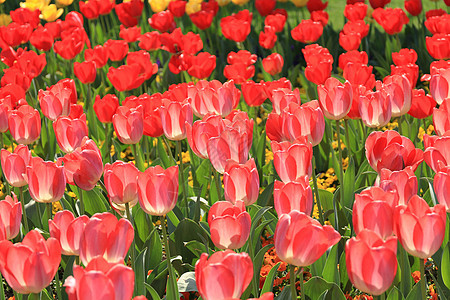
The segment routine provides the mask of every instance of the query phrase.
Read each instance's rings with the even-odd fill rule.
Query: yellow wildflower
[[[69,196],[75,199],[77,198],[76,194],[73,192],[71,191],[67,193]]]
[[[269,162],[272,161],[274,157],[273,154],[273,152],[272,152],[266,148],[265,151],[265,164],[271,163]]]
[[[73,2],[73,0],[55,0],[57,6],[60,7],[65,7],[71,5]]]
[[[182,161],[183,163],[187,163],[190,162],[190,155],[188,151],[186,152],[182,152]]]
[[[307,0],[291,0],[292,3],[297,7],[302,7],[306,6],[307,2],[309,1]]]
[[[27,8],[31,10],[35,10],[38,9],[42,11],[45,7],[49,5],[50,1],[51,0],[26,0],[25,2],[21,2],[20,5],[23,8]]]
[[[55,4],[51,4],[51,5],[44,7],[41,11],[41,13],[40,18],[43,19],[48,22],[52,22],[59,18],[62,14],[63,13],[63,9],[61,8],[58,9],[56,5]]]
[[[59,201],[55,201],[57,202],[52,203],[52,213],[55,214],[59,211],[62,211],[63,209],[61,203]]]
[[[11,23],[12,21],[11,17],[9,16],[11,15],[5,14],[0,14],[0,26],[5,26]]]
[[[153,12],[158,13],[165,10],[168,6],[170,2],[170,0],[149,0],[149,3]]]

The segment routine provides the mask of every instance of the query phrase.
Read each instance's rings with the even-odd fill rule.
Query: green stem
[[[163,135],[162,139],[165,144],[167,148],[167,151],[172,159],[175,163],[176,165],[176,160],[173,156],[170,146],[166,138]]]
[[[336,125],[337,141],[339,158],[340,178],[339,176],[340,190],[340,201],[343,201],[344,195],[344,183],[343,172],[342,153],[340,137],[340,124],[339,120],[336,120]]]
[[[427,299],[426,297],[427,293],[427,289],[426,284],[427,284],[426,280],[425,269],[425,261],[424,259],[420,259],[420,267],[421,281],[420,279],[421,285],[422,299]]]
[[[19,298],[19,294],[14,290],[13,291],[14,299],[17,300],[23,299],[22,298],[23,295],[22,294]]]
[[[301,298],[299,299],[306,299],[306,297],[303,297],[304,293],[304,268],[302,268],[302,270],[299,275],[300,279],[300,288]]]
[[[382,294],[377,296],[374,296],[374,300],[384,300],[385,298],[385,293]]]
[[[41,293],[32,293],[27,295],[29,296],[25,299],[32,300],[37,300],[41,299]]]
[[[348,150],[349,157],[353,156],[352,155],[352,150],[350,146],[349,130],[348,119],[344,119],[345,132],[346,142],[346,146]]]
[[[142,172],[145,171],[145,166],[141,156],[139,155],[138,148],[139,142],[135,144],[131,144],[131,146],[135,160],[137,168]]]
[[[47,209],[47,214],[48,218],[46,219],[51,220],[52,218],[52,204],[53,203],[50,202],[46,203]]]
[[[27,217],[25,206],[23,191],[23,187],[19,187],[19,195],[20,201],[22,205],[22,209],[24,225],[24,231],[26,232],[23,232],[24,235],[29,232],[28,218]]]
[[[94,111],[91,96],[91,84],[87,84],[87,92],[85,104],[85,107],[87,111],[87,115],[89,120],[90,127],[93,131],[92,133],[96,140],[98,141],[98,132],[97,128],[95,112]]]
[[[135,267],[135,240],[133,237],[133,239],[130,251],[131,253],[131,266],[134,271]],[[127,218],[134,228],[133,221],[131,213],[131,210],[129,206],[129,203],[125,203],[126,212]]]
[[[324,221],[322,209],[320,199],[318,186],[317,182],[316,169],[315,157],[313,155],[312,162],[312,172],[314,190],[316,195],[316,204],[318,208],[320,224],[321,223],[323,226],[324,222]]]
[[[80,216],[84,215],[85,214],[85,210],[83,198],[83,190],[79,187],[77,187],[78,191],[78,197],[80,201]]]
[[[55,277],[55,282],[56,290],[58,298],[59,299],[64,299],[62,298],[61,287],[59,278],[59,274],[57,270]]]
[[[361,118],[359,121],[359,122],[363,132],[363,141],[365,142],[367,136],[365,124],[363,122]]]
[[[113,127],[112,123],[108,123],[107,125],[106,123],[107,131],[105,143],[107,143],[107,149],[108,153],[106,157],[109,158],[109,162],[112,163],[113,163],[111,153],[111,144],[113,131]]]
[[[0,272],[0,286],[1,284],[0,293],[0,298],[1,300],[5,300],[5,295],[3,282],[3,278]]]
[[[184,165],[182,159],[182,154],[181,141],[177,141],[176,144],[176,150],[177,156],[179,160],[181,182],[183,194],[184,203],[183,205],[184,215],[187,219],[188,217],[188,199],[187,201],[188,196],[186,188],[184,173]]]
[[[398,124],[399,134],[403,136],[402,124],[403,120],[403,116],[400,116],[398,120]]]
[[[259,283],[258,279],[257,274],[254,269],[251,285],[252,284],[254,298],[258,298],[259,297],[259,293],[258,284]],[[252,246],[253,235],[252,232],[250,232],[250,236],[248,242],[248,246],[250,258],[251,258],[253,262],[255,258],[254,251],[254,250]]]
[[[100,179],[98,182],[100,186],[105,193],[107,196],[108,194],[108,192],[105,185],[104,184]]]
[[[291,299],[293,300],[297,300],[297,293],[295,285],[296,278],[295,277],[295,267],[294,265],[290,265],[290,272],[289,270],[290,276],[290,281],[291,295]],[[301,275],[303,275],[302,273]]]
[[[218,200],[221,201],[222,199],[222,193],[220,177],[219,173],[214,168],[214,177],[216,189],[216,191],[218,195]]]
[[[171,257],[168,239],[167,230],[166,232],[165,218],[164,216],[160,216],[161,225],[163,233],[164,244],[166,255],[167,266],[169,273],[169,284],[173,284],[174,283],[175,275],[172,268],[171,263]],[[174,294],[176,294],[171,296],[175,296],[174,299],[167,299],[170,300],[176,300],[177,297],[175,295],[179,295],[178,294],[178,288],[176,284],[172,287],[174,292]]]

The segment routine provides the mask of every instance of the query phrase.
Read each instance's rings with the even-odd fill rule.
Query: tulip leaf
[[[152,300],[160,300],[161,298],[153,287],[147,283],[144,283],[145,286],[147,290],[150,295]]]
[[[441,273],[443,281],[446,287],[450,289],[450,242],[449,244],[448,242],[443,251],[441,263]]]
[[[105,212],[109,209],[106,208],[109,207],[109,203],[104,197],[98,190],[98,189],[93,188],[95,189],[88,191],[82,191],[83,195],[83,199],[85,208],[85,212],[91,216],[95,214],[96,213]],[[77,189],[74,189],[74,192],[77,196],[79,200],[79,197]]]
[[[260,249],[256,255],[253,260],[254,272],[254,274],[260,274],[260,272],[264,259],[265,253],[274,246],[273,244],[269,244]],[[259,279],[259,276],[258,277]],[[258,283],[259,285],[259,282]]]
[[[415,284],[408,294],[406,298],[406,300],[412,300],[421,299],[422,292],[421,289],[421,282],[423,279],[420,280],[420,281]]]
[[[335,299],[341,300],[339,299],[345,300],[345,296],[340,289],[335,283],[331,283],[324,280],[323,278],[315,276],[313,277],[304,284],[304,294],[306,300],[313,300],[317,299],[326,291],[331,292],[332,298],[326,297],[330,299],[336,300]]]
[[[145,267],[146,270],[152,270],[158,266],[162,259],[162,243],[159,236],[158,232],[155,227],[148,237],[144,244],[144,248],[145,247],[152,250],[146,252]]]
[[[285,285],[281,293],[273,299],[278,300],[282,300],[289,299],[293,298],[291,296],[290,285]]]
[[[148,249],[146,248],[138,254],[136,258],[134,263],[135,281],[135,293],[136,295],[140,295],[145,294],[145,285],[144,285],[146,277],[145,270],[145,263],[146,253]]]
[[[158,156],[161,160],[163,167],[166,169],[171,166],[174,165],[173,160],[170,158],[169,157],[165,149],[164,148],[162,139],[165,137],[161,137],[157,139],[157,148]],[[167,150],[170,151],[170,149]]]
[[[404,298],[402,294],[398,288],[394,286],[391,290],[388,295],[387,300],[404,300]]]
[[[262,296],[264,293],[271,292],[272,292],[273,288],[273,284],[275,276],[281,263],[282,262],[278,262],[275,266],[272,267],[265,279],[262,289],[260,293]]]
[[[322,276],[326,262],[327,258],[327,254],[325,252],[321,257],[314,262],[310,267],[310,271],[313,277],[314,276]]]
[[[203,253],[207,253],[209,249],[207,249],[205,245],[201,242],[193,240],[186,243],[185,246],[187,248],[198,257]]]
[[[199,184],[207,186],[210,183],[211,179],[211,164],[208,159],[204,159],[201,163],[197,168],[195,172],[197,180],[199,183]]]
[[[409,294],[411,290],[412,281],[411,272],[408,255],[406,251],[403,248],[400,243],[398,243],[398,247],[397,256],[399,260],[400,269],[401,273],[401,278],[399,286],[399,288],[404,296]]]
[[[339,264],[339,269],[341,285],[343,286],[343,291],[346,292],[346,291],[350,292],[352,288],[352,284],[350,280],[349,280],[346,264],[345,252],[342,252],[340,257]]]
[[[343,206],[352,209],[353,203],[355,198],[354,194],[355,186],[355,166],[353,158],[349,159],[348,167],[344,175],[344,198],[341,202]]]
[[[48,290],[47,289],[43,289],[41,293],[40,292],[40,296],[39,299],[42,300],[53,300],[53,299],[52,295],[51,297]]]
[[[259,196],[257,201],[258,205],[263,206],[268,206],[271,198],[273,197],[274,182],[271,182],[270,184],[266,186],[264,190]]]
[[[339,271],[336,267],[338,264],[338,250],[339,244],[335,244],[331,249],[331,250],[328,255],[322,274],[323,279],[324,279],[329,282],[333,282],[337,284],[338,285],[340,285],[340,280]]]

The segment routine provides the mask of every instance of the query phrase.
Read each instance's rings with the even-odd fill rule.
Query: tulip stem
[[[131,266],[134,271],[135,269],[135,240],[133,237],[133,239],[130,251],[131,253]],[[132,225],[134,228],[133,218],[132,220],[131,210],[128,202],[124,204],[126,205],[125,206],[127,218],[128,220]]]
[[[23,233],[24,235],[29,232],[28,218],[27,217],[25,205],[23,191],[23,187],[19,187],[19,195],[20,201],[22,205],[22,211],[23,215],[24,227],[25,232]],[[38,207],[37,209],[39,209]]]
[[[88,120],[93,132],[92,133],[94,138],[98,141],[98,134],[96,121],[96,117],[94,112],[93,107],[91,96],[91,84],[87,84],[87,90],[85,102],[84,102],[87,113]]]
[[[222,191],[221,187],[220,176],[218,172],[214,168],[214,177],[216,189],[218,196],[218,200],[221,201],[222,201]]]
[[[78,191],[78,197],[80,201],[80,216],[84,215],[85,214],[85,210],[83,198],[83,192],[81,188],[79,187],[77,187]]]
[[[425,264],[426,260],[422,259],[420,259],[421,263],[420,264],[420,269],[421,279],[420,281],[421,283],[422,299],[426,299],[427,291],[426,284],[427,284],[426,280],[425,269]]]
[[[1,284],[0,293],[0,298],[1,300],[5,300],[5,295],[3,282],[3,278],[0,272],[0,286]]]
[[[51,220],[52,218],[52,204],[53,203],[49,202],[47,203],[46,204],[47,208],[47,212],[48,220]]]
[[[339,158],[339,165],[340,171],[339,169],[340,174],[339,178],[340,188],[340,202],[343,201],[344,195],[344,177],[343,179],[344,174],[343,170],[342,153],[340,138],[340,121],[338,120],[336,120],[336,127],[337,139],[337,143]]]
[[[314,190],[316,195],[316,203],[318,208],[320,224],[321,223],[323,226],[324,222],[324,221],[322,209],[320,199],[318,186],[317,182],[316,169],[316,165],[315,158],[313,155],[312,160],[312,173]]]
[[[254,269],[251,283],[252,285],[253,290],[253,294],[254,298],[258,298],[259,296],[258,282],[257,278],[258,278],[256,273]],[[254,250],[252,246],[253,236],[252,232],[250,232],[248,243],[248,247],[250,256],[253,262],[255,258],[254,251]]]
[[[348,150],[348,156],[351,157],[352,155],[352,151],[350,145],[349,130],[348,119],[344,119],[345,132],[346,142],[346,146]]]
[[[59,277],[59,269],[58,269],[55,275],[55,282],[56,290],[58,298],[58,299],[62,299],[61,289]]]
[[[297,300],[297,293],[295,285],[296,278],[295,277],[295,267],[294,265],[290,265],[290,280],[291,296],[292,300]],[[301,276],[303,276],[303,272],[302,271]]]
[[[188,199],[187,201],[188,196],[185,183],[184,170],[184,165],[182,159],[182,152],[181,141],[177,141],[176,144],[176,150],[179,161],[181,178],[181,182],[183,194],[184,203],[183,208],[183,212],[185,217],[188,218]]]
[[[168,237],[166,229],[165,218],[164,216],[160,216],[160,220],[163,234],[164,244],[166,254],[166,258],[169,275],[169,283],[167,283],[172,285],[175,281],[175,275],[172,268],[171,263],[171,257],[169,245]],[[171,300],[175,300],[177,297],[175,295],[178,295],[178,289],[176,284],[172,287],[174,294],[174,295],[172,295],[174,299],[168,298],[166,299]]]
[[[131,144],[132,152],[133,150],[134,157],[136,164],[136,165],[139,170],[139,171],[143,172],[145,171],[145,167],[144,162],[139,154],[138,150],[139,142],[135,144]]]
[[[112,123],[108,123],[107,125],[106,123],[107,130],[105,143],[107,144],[107,149],[108,153],[107,158],[109,158],[109,162],[112,163],[113,163],[111,153],[111,143],[113,131],[113,127]]]

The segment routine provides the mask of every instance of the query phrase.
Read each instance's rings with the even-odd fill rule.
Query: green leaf
[[[85,210],[86,213],[91,216],[95,214],[96,213],[105,212],[108,210],[107,207],[110,207],[109,203],[104,197],[98,190],[99,189],[94,188],[93,190],[87,191],[82,191],[83,195],[83,199]],[[79,196],[78,189],[73,189],[73,192],[76,194],[78,199],[80,199]]]
[[[134,219],[135,231],[136,231],[138,236],[141,240],[141,241],[145,242],[150,233],[153,229],[153,225],[149,216],[141,209],[139,205],[133,206],[133,210],[132,214]]]
[[[404,300],[404,298],[402,294],[398,288],[394,286],[391,290],[387,298],[387,300]]]
[[[147,283],[144,283],[145,286],[148,292],[149,294],[150,292],[151,298],[153,300],[161,300],[161,298],[153,287]]]
[[[162,139],[165,137],[161,137],[157,139],[157,149],[158,155],[162,162],[163,167],[166,169],[169,167],[174,165],[174,163],[172,159],[169,156],[164,148]],[[167,150],[170,151],[170,149]]]
[[[263,295],[263,294],[268,292],[272,292],[274,279],[280,264],[282,263],[280,262],[279,262],[274,266],[273,266],[266,277],[265,281],[260,294]]]
[[[332,290],[332,295],[334,296],[333,300],[345,300],[345,296],[340,289],[335,283],[326,282],[323,278],[315,276],[317,277],[313,277],[304,284],[304,292],[306,300],[314,300],[319,298],[324,292],[328,290]]]
[[[352,157],[349,161],[348,167],[344,175],[344,199],[342,199],[342,203],[344,207],[346,207],[350,209],[352,209],[353,203],[355,198],[354,194],[355,186],[355,165]]]
[[[337,244],[332,247],[325,264],[322,274],[323,279],[329,282],[333,282],[337,284],[338,285],[340,285],[340,278],[338,268],[336,267],[338,264],[338,250],[339,244]]]
[[[258,205],[263,206],[268,206],[270,200],[273,196],[274,182],[271,182],[264,190],[259,196],[257,201]]]
[[[402,292],[403,295],[408,295],[409,292],[410,294],[412,283],[412,279],[410,266],[407,252],[404,250],[400,243],[398,243],[398,247],[397,256],[399,260],[399,263],[401,271],[401,278],[399,286],[399,288]]]
[[[184,262],[191,263],[196,256],[190,250],[185,247],[185,243],[195,240],[203,243],[213,245],[208,232],[202,227],[197,223],[190,219],[184,218],[178,225],[175,230],[170,236],[170,243],[173,244],[174,248],[173,256],[180,255],[182,256]],[[172,250],[172,244],[171,247]]]
[[[443,251],[441,263],[441,273],[443,281],[446,287],[450,289],[450,243],[448,243],[445,247]]]
[[[147,249],[146,247],[136,258],[135,261],[135,265],[134,269],[135,273],[135,294],[137,295],[141,295],[145,294],[145,285],[144,285],[146,277],[145,264],[145,260]]]
[[[422,294],[421,293],[421,282],[423,279],[420,280],[420,281],[416,283],[406,298],[406,300],[414,300],[421,299]]]
[[[148,237],[144,244],[144,248],[145,247],[152,250],[146,252],[145,267],[146,270],[152,270],[156,268],[160,263],[162,259],[163,254],[162,253],[162,242],[160,239],[158,232],[155,227],[152,232]]]

